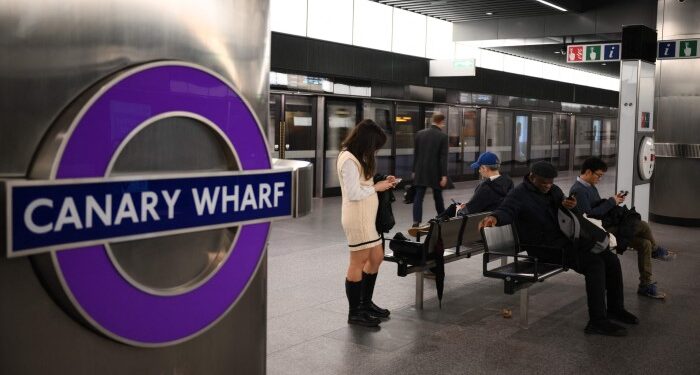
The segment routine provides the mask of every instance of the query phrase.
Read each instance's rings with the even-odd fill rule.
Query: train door
[[[315,169],[316,147],[316,138],[315,97],[309,96],[281,94],[270,94],[270,119],[268,127],[268,142],[274,146],[271,152],[273,158],[301,160],[311,162]]]
[[[512,148],[513,150],[513,158],[512,175],[524,175],[528,173],[529,169],[528,165],[530,158],[530,116],[526,113],[517,113],[514,118],[515,122]]]
[[[513,152],[514,130],[514,117],[513,112],[499,109],[488,109],[486,113],[486,132],[485,136],[486,146],[485,150],[495,153],[499,158],[501,162],[501,169],[503,173],[512,174],[513,170]]]
[[[420,113],[420,109],[418,104],[406,103],[397,103],[396,108],[396,114],[394,123],[395,139],[395,176],[407,180],[412,180],[413,157],[415,134],[425,126],[419,117]]]
[[[563,114],[555,114],[552,130],[552,152],[551,163],[559,170],[567,170],[569,165],[570,139],[569,141],[570,121],[570,116]]]
[[[448,169],[448,175],[455,181],[463,181],[478,178],[478,173],[470,168],[470,164],[476,159],[478,155],[479,123],[476,109],[451,106],[448,111],[448,122],[447,131],[449,138]]]
[[[601,119],[595,119],[592,121],[591,144],[591,156],[602,157],[602,152],[603,124]]]
[[[602,143],[601,158],[607,163],[609,167],[616,165],[617,156],[616,153],[617,135],[616,122],[614,118],[605,118],[603,120]]]
[[[341,146],[342,142],[358,122],[359,106],[360,101],[347,99],[342,99],[326,98],[324,126],[325,126],[324,157],[323,188],[323,196],[336,196],[340,195],[340,184],[338,176],[336,162]]]
[[[394,128],[393,124],[394,114],[394,104],[390,102],[370,101],[368,100],[363,102],[362,113],[362,119],[373,119],[385,132],[387,136],[387,141],[383,147],[377,152],[377,173],[384,174],[395,174],[395,163],[393,147],[394,143]]]
[[[534,163],[540,161],[552,162],[552,158],[553,138],[552,115],[548,113],[532,113],[531,118],[532,122],[531,126],[530,143],[530,163]]]
[[[590,117],[580,116],[576,116],[575,121],[574,151],[574,162],[573,169],[578,170],[581,166],[584,160],[593,155],[593,122]]]

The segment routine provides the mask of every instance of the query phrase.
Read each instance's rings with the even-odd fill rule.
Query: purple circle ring
[[[242,170],[271,169],[271,162],[263,130],[247,103],[226,80],[212,72],[192,64],[168,61],[142,65],[126,71],[105,85],[86,105],[78,115],[59,156],[54,175],[57,179],[104,177],[114,153],[118,152],[119,146],[139,125],[160,114],[171,112],[191,112],[207,119],[218,127],[235,149]],[[201,333],[224,317],[247,287],[262,258],[270,227],[269,223],[241,225],[239,236],[225,263],[220,266],[217,272],[198,288],[173,296],[154,295],[135,287],[122,277],[111,261],[104,244],[53,252],[54,263],[66,293],[83,317],[98,330],[113,339],[137,346],[165,346],[185,341]]]

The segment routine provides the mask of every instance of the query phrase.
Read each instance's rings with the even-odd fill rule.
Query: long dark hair
[[[365,179],[369,179],[374,176],[376,164],[375,161],[375,152],[385,144],[387,137],[383,130],[371,119],[365,119],[356,125],[341,144],[341,148],[352,153],[361,164]]]

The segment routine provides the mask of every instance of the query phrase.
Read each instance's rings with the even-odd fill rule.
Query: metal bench
[[[444,221],[431,223],[424,240],[421,244],[420,253],[412,257],[395,254],[390,248],[385,250],[384,260],[397,264],[397,275],[404,277],[414,272],[416,278],[415,309],[423,309],[424,287],[424,278],[423,271],[435,267],[437,262],[431,257],[432,250],[440,237],[443,241],[444,253],[444,263],[446,264],[484,252],[483,241],[478,228],[479,221],[490,213],[477,214],[457,217]],[[420,242],[420,236],[416,239]]]
[[[511,295],[520,290],[520,324],[526,329],[528,325],[528,311],[529,299],[528,288],[536,282],[540,282],[559,273],[566,271],[562,264],[555,264],[539,262],[537,258],[520,253],[533,246],[519,244],[517,233],[512,225],[482,228],[481,233],[484,241],[483,272],[485,277],[504,279],[504,293]],[[489,269],[489,263],[501,259],[500,266]],[[547,248],[542,245],[537,248]],[[508,261],[512,256],[512,262]]]

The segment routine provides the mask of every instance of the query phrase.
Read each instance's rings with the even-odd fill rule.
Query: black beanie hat
[[[545,178],[555,178],[558,174],[556,169],[551,163],[544,161],[540,161],[535,163],[531,165],[530,171],[535,175]]]

